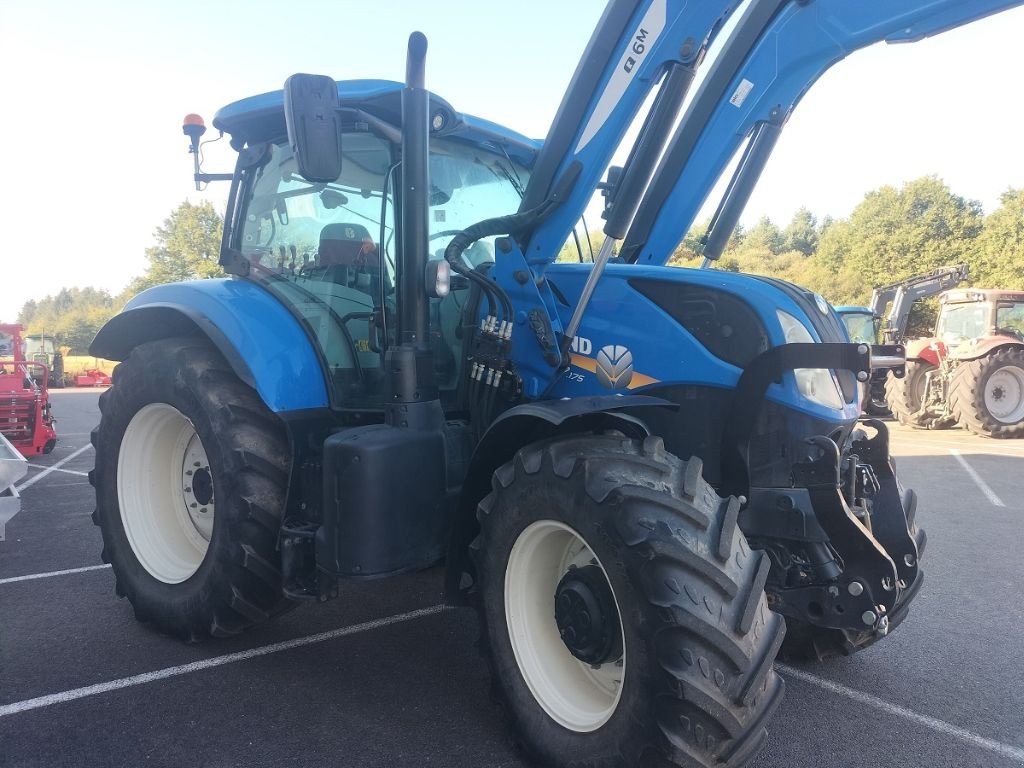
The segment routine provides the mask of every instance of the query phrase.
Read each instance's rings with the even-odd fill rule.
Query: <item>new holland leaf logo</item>
[[[632,355],[627,347],[618,345],[609,345],[602,348],[596,356],[596,375],[599,381],[603,386],[613,389],[618,389],[628,387],[634,372]]]

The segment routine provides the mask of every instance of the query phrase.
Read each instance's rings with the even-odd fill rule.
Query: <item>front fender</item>
[[[913,339],[905,342],[906,357],[907,361],[922,360],[936,366],[939,364],[938,354],[936,350],[931,348],[931,344],[938,340],[934,338],[925,338],[921,339]]]
[[[492,423],[474,451],[461,492],[452,527],[446,563],[446,598],[452,605],[466,602],[466,589],[463,585],[463,575],[473,571],[467,549],[478,533],[476,514],[477,503],[490,491],[492,473],[509,460],[525,445],[560,434],[568,434],[599,430],[617,429],[632,437],[647,437],[651,430],[636,417],[617,412],[623,408],[664,407],[677,408],[676,404],[662,398],[640,395],[609,395],[544,401],[527,403],[511,408]]]
[[[125,360],[135,346],[147,342],[179,335],[204,335],[215,345],[241,380],[254,388],[271,411],[280,412],[326,407],[329,401],[327,380],[315,347],[297,319],[271,293],[251,282],[233,279],[210,279],[163,285],[148,289],[132,299],[121,312],[102,327],[90,346],[90,354],[112,360]]]

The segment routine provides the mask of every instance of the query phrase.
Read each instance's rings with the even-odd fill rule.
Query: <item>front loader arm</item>
[[[692,223],[718,177],[745,138],[769,126],[776,135],[801,97],[828,68],[856,50],[877,42],[912,42],[1021,4],[1020,0],[864,0],[854,3],[843,0],[786,3],[775,15],[752,16],[759,0],[753,0],[715,60],[689,106],[641,202],[620,253],[629,261],[663,265]],[[740,187],[747,197],[769,154],[764,151]],[[733,201],[733,218],[722,218],[730,231],[746,198]]]
[[[532,229],[516,236],[525,258],[535,268],[554,260],[588,203],[601,177],[628,128],[654,86],[672,64],[689,70],[690,77],[699,65],[710,42],[735,5],[737,0],[707,0],[697,3],[680,0],[611,0],[596,28],[566,92],[533,171],[520,210],[532,210],[546,201],[570,167],[580,171],[569,197]]]

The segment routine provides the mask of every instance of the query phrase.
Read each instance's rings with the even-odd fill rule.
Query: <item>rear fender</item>
[[[906,358],[908,361],[917,360],[922,360],[936,366],[940,365],[937,351],[931,348],[931,345],[938,340],[934,338],[908,340],[905,344],[906,350]]]
[[[656,407],[677,407],[673,402],[660,398],[640,395],[628,396],[613,395],[527,403],[506,411],[491,425],[475,449],[461,492],[449,541],[446,578],[446,599],[453,604],[464,604],[472,582],[472,566],[467,550],[479,531],[476,515],[477,504],[490,492],[493,472],[511,459],[521,447],[553,436],[583,433],[602,430],[618,430],[630,437],[644,438],[652,433],[646,424],[636,417],[617,412],[625,408]]]
[[[241,280],[211,279],[158,286],[144,291],[131,300],[122,311],[102,327],[90,346],[90,354],[107,359],[122,361],[140,344],[174,336],[205,336],[215,345],[241,380],[255,389],[269,409],[275,413],[326,407],[329,401],[327,380],[316,349],[299,321],[268,291],[250,282]]]
[[[977,339],[969,346],[959,347],[953,357],[960,361],[969,361],[990,355],[998,349],[1005,347],[1024,348],[1024,342],[1014,337],[1006,335],[995,335]]]

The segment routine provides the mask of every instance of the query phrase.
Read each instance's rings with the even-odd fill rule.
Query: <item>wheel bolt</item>
[[[862,622],[866,625],[873,626],[877,619],[877,615],[872,611],[868,610],[862,614]]]
[[[864,589],[863,585],[858,581],[852,581],[848,586],[848,591],[850,595],[855,597],[860,595],[863,593]]]

